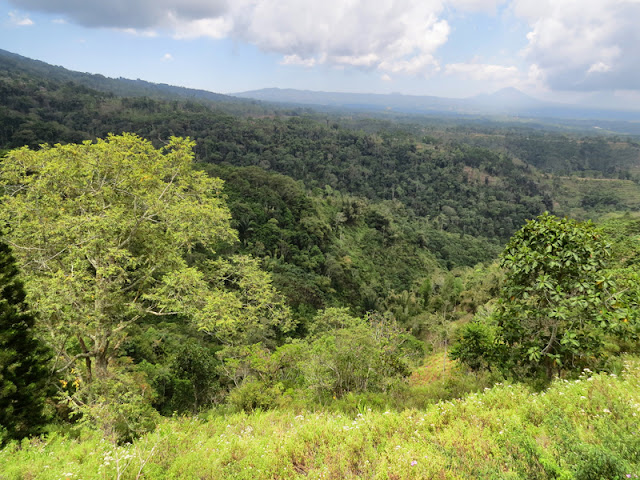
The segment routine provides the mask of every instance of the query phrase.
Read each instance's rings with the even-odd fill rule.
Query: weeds
[[[0,480],[29,478],[46,480],[165,479],[278,479],[300,478],[323,479],[363,478],[384,479],[438,478],[453,479],[485,478],[506,479],[625,479],[640,476],[640,435],[637,428],[640,411],[640,360],[627,360],[622,375],[585,373],[576,380],[557,380],[545,392],[535,393],[521,385],[501,384],[482,392],[416,409],[386,412],[373,407],[363,399],[357,399],[351,412],[273,410],[248,414],[210,414],[206,420],[184,417],[163,420],[156,431],[145,435],[130,445],[118,446],[102,439],[97,432],[83,431],[78,439],[55,433],[46,438],[10,444],[0,452]]]

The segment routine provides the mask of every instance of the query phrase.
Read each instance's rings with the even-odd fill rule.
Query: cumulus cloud
[[[149,35],[155,32],[172,35],[176,38],[210,37],[218,39],[227,38],[254,45],[263,51],[281,55],[281,64],[311,68],[323,65],[338,68],[354,68],[377,71],[380,75],[429,75],[443,70],[438,52],[452,34],[448,20],[450,11],[493,12],[502,7],[516,18],[524,21],[528,28],[521,69],[535,73],[536,80],[554,89],[575,90],[637,89],[640,81],[640,29],[635,25],[640,16],[640,0],[322,0],[54,0],[7,0],[23,11],[46,12],[68,21],[90,27],[116,28],[125,31]],[[471,62],[467,64],[452,64],[443,68],[446,73],[504,80],[515,74],[512,67]]]
[[[280,63],[280,64],[285,65],[296,65],[300,66],[311,67],[315,66],[317,62],[315,58],[305,59],[299,56],[294,54],[295,55],[285,55]]]
[[[254,1],[240,0],[235,2],[228,15],[229,35],[255,45],[264,51],[280,53],[284,56],[283,63],[310,66],[326,64],[331,66],[373,69],[394,73],[425,74],[438,69],[435,51],[446,42],[449,32],[448,23],[437,16],[443,7],[439,0],[349,0],[326,0],[322,2],[303,2],[299,0],[262,0]]]
[[[527,36],[528,43],[523,52],[524,58],[539,69],[549,86],[554,89],[594,91],[598,90],[637,89],[640,84],[640,29],[636,26],[640,15],[640,0],[513,0],[511,7],[514,14],[526,20],[531,28]]]
[[[325,0],[321,2],[298,0],[113,0],[9,0],[12,4],[25,10],[36,10],[62,16],[70,21],[89,27],[167,31],[179,38],[206,36],[217,38],[229,38],[253,44],[264,51],[282,54],[282,64],[310,66],[325,64],[330,66],[372,69],[393,73],[428,74],[439,69],[435,51],[447,41],[450,30],[449,25],[441,16],[447,5],[475,10],[495,7],[502,0]]]

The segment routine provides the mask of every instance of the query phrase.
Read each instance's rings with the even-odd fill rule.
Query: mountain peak
[[[478,104],[485,105],[490,105],[493,107],[499,107],[514,108],[540,106],[543,102],[526,94],[514,87],[507,87],[490,94],[480,94],[470,99]]]
[[[535,99],[526,94],[514,87],[507,87],[499,90],[490,95],[492,97],[497,98],[517,100],[536,101]]]

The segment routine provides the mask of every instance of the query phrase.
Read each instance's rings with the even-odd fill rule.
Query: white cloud
[[[164,53],[166,54],[162,57],[162,61],[165,62],[170,62],[174,60],[174,57],[169,53]]]
[[[497,7],[507,2],[507,0],[448,0],[447,4],[459,10],[470,11],[482,11],[491,12],[495,11]]]
[[[311,66],[322,65],[377,70],[383,72],[427,75],[439,69],[436,51],[447,41],[450,31],[449,24],[441,17],[447,6],[473,10],[493,8],[504,0],[326,0],[319,2],[300,0],[111,0],[8,0],[14,5],[26,10],[36,10],[59,15],[68,20],[85,26],[167,32],[177,38],[190,38],[206,36],[214,38],[229,38],[252,44],[264,51],[283,55],[282,64]]]
[[[315,58],[304,59],[295,54],[293,55],[285,55],[280,63],[280,64],[285,65],[295,65],[307,67],[311,67],[316,66],[317,62]]]
[[[441,0],[377,0],[327,0],[321,3],[305,2],[298,0],[239,0],[234,4],[226,18],[232,26],[229,35],[255,45],[264,51],[279,53],[285,56],[282,63],[309,66],[325,64],[330,66],[375,69],[385,72],[419,74],[426,74],[438,68],[434,52],[446,42],[449,32],[448,23],[437,16],[442,10]]]
[[[12,11],[8,13],[10,19],[10,23],[16,26],[30,26],[34,25],[34,23],[28,16],[24,15],[20,15],[17,13]]]
[[[170,14],[169,19],[173,32],[173,36],[178,39],[185,39],[203,37],[209,37],[217,39],[225,38],[231,34],[233,29],[233,18],[227,17],[204,18],[200,19],[185,21],[178,18]]]
[[[158,34],[155,30],[149,29],[144,29],[124,28],[118,28],[121,32],[131,35],[141,37],[153,38],[158,36]]]
[[[500,83],[515,83],[519,81],[520,73],[517,67],[513,66],[507,66],[491,64],[486,64],[473,62],[467,63],[457,63],[445,65],[445,73],[451,75],[458,75],[473,79],[473,80],[499,82]]]
[[[90,27],[106,27],[143,35],[168,34],[178,38],[210,37],[216,39],[228,38],[255,46],[263,51],[280,55],[282,65],[310,67],[357,68],[390,75],[402,74],[428,76],[443,70],[450,75],[465,75],[470,78],[506,82],[512,79],[562,90],[636,90],[640,84],[640,30],[636,24],[640,18],[640,0],[322,0],[141,0],[7,0],[23,11],[38,11],[52,14],[67,21]],[[442,68],[439,50],[449,39],[451,29],[447,19],[452,11],[493,13],[506,4],[511,15],[500,17],[523,20],[528,26],[527,45],[522,51],[522,73],[515,72],[513,67],[473,61],[469,63],[452,63]],[[31,19],[14,15],[12,22],[28,25]],[[475,45],[465,45],[471,51]]]
[[[587,73],[602,73],[610,71],[612,69],[611,66],[603,62],[598,62],[591,65],[588,70]]]
[[[537,66],[551,88],[565,90],[594,90],[637,89],[640,84],[640,32],[637,23],[640,18],[640,0],[513,0],[511,7],[513,14],[525,20],[529,26],[528,43],[522,54],[528,62]]]

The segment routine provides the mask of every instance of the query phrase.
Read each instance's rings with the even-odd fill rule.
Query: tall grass
[[[585,372],[579,379],[571,381],[558,380],[544,393],[532,393],[525,386],[505,384],[456,400],[441,402],[421,410],[409,409],[399,412],[372,411],[361,404],[357,414],[279,410],[248,414],[211,415],[204,418],[168,418],[155,431],[128,445],[116,446],[85,429],[77,438],[54,434],[44,438],[10,444],[0,452],[0,479],[90,480],[95,479],[279,479],[298,478],[322,479],[363,478],[392,479],[544,479],[548,478],[585,480],[638,478],[640,474],[640,359],[627,359],[621,376]]]

